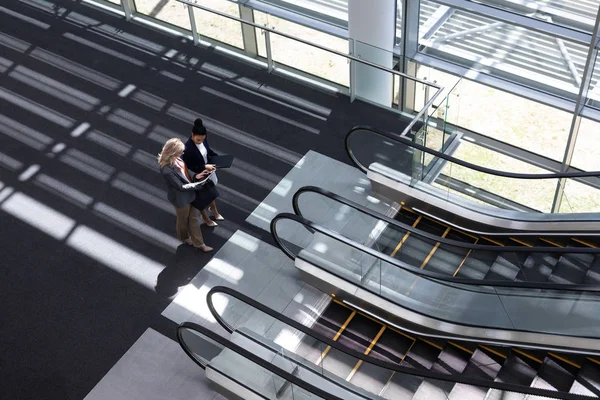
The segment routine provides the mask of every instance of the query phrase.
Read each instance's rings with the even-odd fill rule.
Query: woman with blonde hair
[[[199,211],[190,204],[196,199],[196,190],[202,189],[202,182],[198,181],[205,179],[210,172],[206,169],[200,173],[196,173],[188,169],[185,164],[180,158],[184,151],[184,144],[179,138],[172,138],[167,141],[163,147],[161,152],[158,156],[158,161],[161,173],[167,184],[168,190],[168,200],[174,205],[176,212],[176,230],[178,239],[205,252],[211,252],[213,249],[205,244],[200,227],[200,216]]]

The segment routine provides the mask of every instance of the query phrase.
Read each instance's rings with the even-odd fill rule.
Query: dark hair
[[[207,131],[203,124],[203,123],[202,119],[198,118],[194,121],[194,124],[192,128],[192,135],[206,135]]]

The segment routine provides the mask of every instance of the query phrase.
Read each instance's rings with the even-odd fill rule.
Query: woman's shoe
[[[204,224],[205,224],[210,227],[215,227],[219,225],[214,221],[210,219],[206,220],[203,219]]]
[[[210,212],[217,221],[222,221],[226,219],[222,216],[222,215],[217,212],[213,212],[211,209]]]
[[[195,246],[197,248],[201,250],[206,253],[213,251],[213,248],[209,246],[205,245],[207,244],[204,244]]]

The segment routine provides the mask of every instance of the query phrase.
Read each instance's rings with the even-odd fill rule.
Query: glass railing
[[[313,223],[295,214],[283,213],[275,217],[271,223],[271,231],[275,240],[286,255],[295,260],[299,259],[403,308],[434,319],[463,326],[474,326],[497,330],[531,332],[535,333],[583,338],[600,338],[600,317],[596,311],[600,304],[600,288],[535,282],[485,281],[452,277],[413,266],[405,260],[382,253],[368,246],[351,240],[336,232]],[[498,252],[499,262],[505,263],[517,257],[522,249],[510,247]],[[600,349],[600,341],[594,340],[585,344]],[[561,337],[557,342],[565,342]]]
[[[509,172],[471,163],[443,153],[411,139],[382,131],[369,126],[357,126],[350,131],[346,137],[346,149],[349,156],[356,166],[365,172],[370,171],[394,182],[398,182],[420,190],[445,202],[456,203],[478,213],[487,214],[494,217],[557,220],[570,220],[575,214],[577,220],[597,220],[600,216],[598,212],[582,213],[544,214],[542,218],[537,212],[516,211],[501,204],[494,206],[484,200],[496,193],[510,189],[514,196],[512,200],[527,205],[527,201],[532,201],[548,192],[546,188],[551,188],[547,201],[552,202],[555,189],[560,181],[568,182],[577,182],[587,179],[599,179],[600,171],[576,172],[559,173],[536,168],[534,172]],[[502,157],[499,153],[490,152],[491,160]],[[430,168],[435,164],[436,168]]]
[[[593,273],[594,256],[600,253],[600,249],[587,246],[577,247],[550,246],[548,241],[538,241],[540,237],[554,243],[570,240],[572,235],[546,235],[542,232],[522,234],[469,234],[462,230],[413,214],[414,224],[410,225],[381,214],[381,207],[375,198],[367,199],[362,205],[318,187],[306,186],[297,190],[292,198],[293,211],[307,220],[346,238],[397,260],[417,270],[437,272],[448,277],[455,277],[465,284],[513,285],[509,281],[518,281],[513,284],[532,289],[555,289],[600,290],[596,280],[583,280],[588,272]],[[553,271],[559,260],[570,266],[571,271]],[[291,237],[287,232],[281,232],[284,239]],[[587,237],[575,237],[585,242]]]
[[[271,360],[265,359],[238,345],[205,327],[186,321],[177,328],[177,338],[184,351],[192,360],[206,371],[206,377],[226,390],[243,398],[251,398],[301,400],[307,399],[348,400],[325,391],[306,381],[296,376],[294,366],[289,359],[278,354],[274,354]]]
[[[435,399],[450,399],[455,397],[458,391],[482,394],[481,398],[490,390],[500,395],[506,395],[510,392],[535,395],[548,398],[581,399],[586,397],[577,394],[563,393],[511,383],[499,382],[458,374],[445,373],[429,369],[416,364],[411,366],[389,361],[383,354],[387,354],[387,346],[375,357],[353,349],[315,329],[313,323],[318,316],[314,310],[305,309],[299,304],[296,312],[281,313],[229,287],[218,286],[212,288],[207,295],[207,305],[213,317],[230,334],[243,334],[270,349],[269,357],[276,358],[288,368],[295,370],[295,375],[301,377],[306,373],[317,374],[329,383],[338,385],[353,395],[366,398],[394,398],[391,386],[402,387],[404,383],[412,382],[415,389],[423,382],[435,390]],[[384,388],[376,394],[367,386],[355,386],[354,375],[349,377],[348,370],[351,366],[360,371],[368,371],[369,375],[378,379]],[[392,385],[382,384],[391,381]],[[225,308],[218,305],[227,304]],[[342,364],[347,368],[340,368]]]

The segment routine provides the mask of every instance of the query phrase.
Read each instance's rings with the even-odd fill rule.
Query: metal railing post
[[[190,21],[190,25],[192,32],[193,41],[194,45],[198,45],[199,41],[199,36],[196,25],[195,20],[194,8],[188,5],[187,7],[188,9],[188,13]]]
[[[272,53],[270,38],[270,31],[266,30],[264,31],[265,35],[265,41],[267,57],[267,61],[268,71],[272,72],[274,68],[273,64]]]

